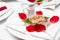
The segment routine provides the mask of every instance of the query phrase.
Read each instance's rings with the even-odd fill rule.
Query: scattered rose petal
[[[38,32],[40,32],[46,30],[46,29],[45,25],[41,24],[37,24],[33,27],[35,27],[35,31]]]
[[[1,7],[0,6],[0,11],[7,9],[7,7],[5,6]]]
[[[25,13],[19,13],[19,17],[23,20],[25,20],[27,17]]]
[[[35,30],[33,25],[30,25],[26,27],[26,30],[29,32],[34,32],[34,30]]]
[[[57,16],[53,16],[50,20],[51,23],[55,23],[59,21],[59,17]]]
[[[36,11],[36,14],[39,15],[43,15],[43,12],[41,11]]]
[[[34,2],[36,1],[34,0],[28,0],[28,1],[33,3]]]

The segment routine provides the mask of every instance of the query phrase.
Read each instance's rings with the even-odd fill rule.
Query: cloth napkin
[[[51,0],[53,1],[42,3],[40,6],[40,8],[51,9],[53,9],[54,11],[56,4],[57,6],[60,2],[59,0]],[[33,4],[35,3],[31,3],[26,0],[24,1],[17,0],[21,2],[19,3],[22,3],[22,5],[26,5]]]
[[[57,4],[58,5],[60,2],[59,0],[52,0],[51,2],[43,4],[41,5],[44,5],[44,8],[49,8],[54,10]]]

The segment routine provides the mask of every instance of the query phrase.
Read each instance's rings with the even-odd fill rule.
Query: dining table
[[[0,8],[1,6],[7,6],[7,8],[10,8],[15,11],[12,13],[12,15],[9,16],[7,19],[7,20],[4,21],[0,21],[0,40],[25,40],[20,38],[16,37],[10,33],[9,33],[9,31],[7,30],[7,27],[6,27],[10,23],[11,24],[11,23],[14,24],[14,23],[17,23],[17,24],[20,23],[20,19],[18,15],[19,12],[23,12],[23,7],[27,7],[27,5],[22,6],[20,2],[0,2]],[[53,8],[53,10],[50,10],[50,9],[45,9],[44,7],[41,6],[41,7],[38,6],[38,7],[36,7],[37,10],[39,10],[39,9],[42,10],[45,16],[45,14],[49,14],[47,16],[51,15],[52,16],[52,15],[56,15],[60,17],[60,6],[58,6],[56,9],[54,7],[50,7]],[[50,32],[53,38],[55,36],[53,35],[54,33],[58,33],[58,36],[56,36],[55,40],[57,40],[57,37],[59,37],[59,39],[58,40],[60,40],[60,24],[57,24],[57,23],[55,25],[57,25],[58,27],[52,27],[50,29],[52,29],[53,31]],[[58,23],[60,23],[60,19]],[[0,13],[2,13],[1,10]],[[55,32],[55,29],[56,29],[56,32]],[[50,13],[48,11],[50,11]],[[58,30],[59,32],[57,32]],[[51,40],[53,40],[52,38]],[[24,10],[25,11],[25,10]],[[7,13],[8,14],[8,13]],[[56,28],[57,28],[57,29]],[[49,31],[48,31],[49,32]],[[26,39],[27,40],[27,39]],[[39,40],[40,40],[40,39]]]

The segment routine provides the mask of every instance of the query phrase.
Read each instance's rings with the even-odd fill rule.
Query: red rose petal
[[[27,17],[25,13],[19,13],[19,17],[23,20],[25,20]]]
[[[35,28],[34,30],[34,26],[30,25],[26,27],[26,30],[29,32],[34,32]]]
[[[0,11],[2,11],[2,8],[0,8]]]
[[[36,1],[34,0],[28,0],[28,1],[33,3],[34,2]]]
[[[42,2],[37,2],[37,5],[40,5],[41,3]]]
[[[51,23],[55,23],[59,21],[59,17],[57,16],[53,16],[50,20]]]
[[[5,6],[2,7],[5,9],[7,9],[7,7]]]
[[[36,11],[36,14],[39,15],[43,15],[43,12],[41,11]]]
[[[4,6],[0,8],[0,11],[7,9],[7,8],[8,7]]]
[[[37,24],[33,27],[35,27],[35,31],[38,32],[40,32],[46,30],[46,29],[45,25],[39,24]]]

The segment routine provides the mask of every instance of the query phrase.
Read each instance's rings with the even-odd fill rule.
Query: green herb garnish
[[[31,23],[32,22],[28,19],[24,20],[23,22],[27,23]]]
[[[37,0],[37,2],[42,2],[44,0]]]
[[[50,17],[45,17],[43,18],[48,19]]]

